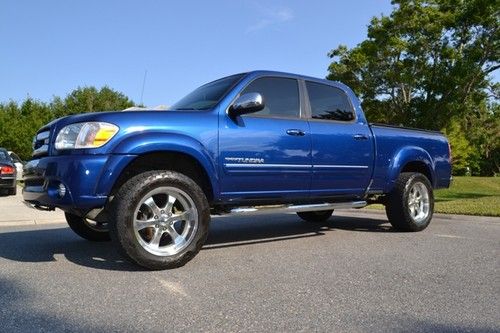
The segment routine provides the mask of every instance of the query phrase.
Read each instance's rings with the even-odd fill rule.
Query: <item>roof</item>
[[[310,81],[321,83],[334,86],[341,87],[345,90],[352,90],[348,86],[341,82],[337,81],[330,80],[304,75],[292,73],[276,71],[266,70],[253,70],[255,71],[250,71],[246,73],[247,75],[258,76],[282,76]]]

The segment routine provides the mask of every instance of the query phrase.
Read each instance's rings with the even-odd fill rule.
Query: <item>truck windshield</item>
[[[170,107],[171,110],[202,110],[209,109],[215,106],[225,95],[245,74],[237,74],[208,83],[198,88],[192,92]]]

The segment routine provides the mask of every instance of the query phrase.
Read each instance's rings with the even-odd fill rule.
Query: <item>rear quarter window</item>
[[[306,81],[307,92],[308,92],[311,109],[311,117],[314,119],[320,119],[340,121],[351,121],[355,119],[355,114],[350,102],[345,92],[338,88],[318,83]]]

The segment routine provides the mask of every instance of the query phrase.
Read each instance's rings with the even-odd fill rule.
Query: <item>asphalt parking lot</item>
[[[197,257],[182,268],[157,272],[144,271],[118,257],[110,243],[90,243],[73,234],[64,224],[61,212],[49,213],[32,211],[22,205],[19,197],[0,197],[0,331],[42,331],[46,332],[73,331],[209,331],[213,332],[228,331],[278,332],[301,331],[342,332],[500,332],[500,277],[499,273],[500,219],[437,215],[428,229],[419,233],[399,233],[392,230],[383,213],[365,211],[337,211],[327,226],[320,227],[302,222],[293,214],[250,217],[217,217],[213,219],[207,244]]]

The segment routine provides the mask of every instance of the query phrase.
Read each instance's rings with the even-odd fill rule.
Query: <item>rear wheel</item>
[[[333,210],[327,210],[323,211],[317,211],[301,212],[297,212],[297,215],[303,220],[308,222],[319,223],[327,221],[331,216],[333,212]]]
[[[112,214],[114,218],[111,227],[111,235],[114,241],[118,244],[124,255],[136,263],[149,269],[163,269],[179,267],[191,260],[199,251],[207,238],[210,215],[208,203],[203,191],[193,180],[177,172],[165,171],[151,171],[135,176],[123,185],[118,191],[112,203]]]
[[[423,174],[410,172],[405,172],[400,174],[394,188],[388,197],[386,204],[386,213],[390,222],[395,229],[403,231],[420,231],[426,228],[432,219],[434,207],[434,199],[432,187],[429,180]]]
[[[110,239],[108,225],[107,223],[101,223],[97,222],[69,213],[65,213],[66,220],[69,226],[76,234],[85,239],[98,242],[105,241],[109,241]]]

